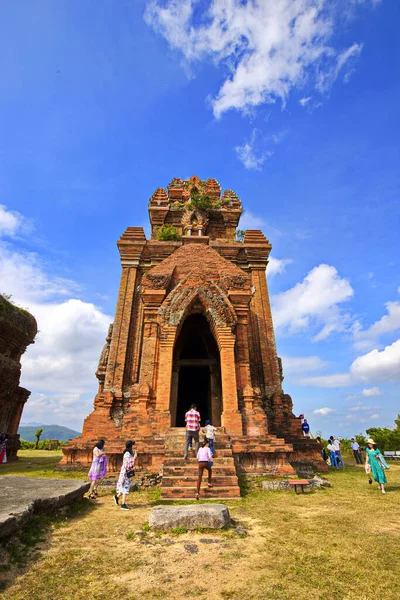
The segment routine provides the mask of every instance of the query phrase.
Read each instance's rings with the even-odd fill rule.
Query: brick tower
[[[184,415],[193,401],[198,405],[203,421],[208,418],[218,429],[216,460],[221,456],[221,475],[225,484],[239,473],[293,475],[295,463],[306,463],[321,470],[326,466],[320,457],[318,443],[303,437],[300,420],[293,415],[291,398],[282,391],[282,369],[276,350],[266,277],[266,271],[271,245],[260,230],[247,230],[239,242],[236,233],[242,210],[241,202],[233,191],[225,190],[221,196],[221,187],[215,179],[201,180],[195,176],[187,180],[173,179],[167,189],[157,188],[150,200],[151,239],[147,241],[142,227],[128,227],[118,242],[122,265],[122,274],[114,323],[110,327],[96,374],[100,384],[93,411],[85,420],[82,435],[63,447],[63,464],[90,464],[94,444],[100,438],[106,439],[106,450],[114,469],[119,468],[125,439],[135,439],[139,456],[139,468],[157,472],[163,464],[165,485],[171,480],[172,497],[187,497],[184,487],[191,465],[185,475],[182,465]],[[237,480],[230,492],[226,485],[224,495],[236,495]],[[222,464],[229,465],[230,471],[223,473]]]

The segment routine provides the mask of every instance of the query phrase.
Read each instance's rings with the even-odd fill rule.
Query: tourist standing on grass
[[[199,500],[200,488],[203,476],[204,470],[208,470],[208,487],[211,488],[213,487],[211,482],[212,472],[212,466],[211,468],[212,460],[212,455],[207,441],[204,441],[199,449],[197,453],[198,467],[198,477],[196,493],[196,500]]]
[[[338,468],[338,464],[336,458],[336,448],[333,444],[330,438],[328,441],[327,447],[329,454],[330,463],[332,467],[336,467],[337,470]]]
[[[355,440],[355,438],[351,438],[351,448],[353,452],[354,457],[356,461],[356,464],[363,464],[363,462],[359,449],[359,445]]]
[[[126,498],[130,491],[131,479],[134,475],[134,471],[133,469],[137,455],[136,449],[132,449],[136,442],[130,440],[126,442],[125,451],[123,457],[123,463],[120,472],[119,478],[117,483],[116,492],[114,496],[114,501],[117,506],[119,505],[119,498],[122,497],[122,502],[120,506],[121,510],[130,510],[126,503]]]
[[[96,499],[98,494],[98,488],[101,480],[105,477],[107,470],[107,457],[104,451],[105,442],[101,438],[96,445],[93,450],[93,459],[91,467],[88,474],[91,483],[89,491],[89,498]]]
[[[199,448],[199,437],[200,421],[201,419],[200,414],[197,410],[197,406],[194,404],[192,404],[189,411],[185,413],[186,431],[186,435],[184,453],[184,459],[188,459],[188,451],[190,440],[194,439],[195,445],[195,451],[197,455]]]
[[[345,467],[341,452],[341,444],[339,440],[340,439],[335,438],[332,436],[330,436],[330,443],[335,447],[336,461],[338,467],[340,461],[341,464],[343,469]]]
[[[389,467],[373,439],[369,438],[367,442],[365,467],[367,472],[367,465],[369,464],[372,474],[374,480],[378,483],[378,487],[384,495],[386,492],[384,486],[387,482],[385,472]],[[370,478],[368,483],[372,484],[372,479]]]

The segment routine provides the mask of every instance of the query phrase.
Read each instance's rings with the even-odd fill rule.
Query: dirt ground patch
[[[85,501],[91,508],[63,522],[52,523],[41,546],[35,549],[36,555],[24,569],[13,571],[13,581],[1,597],[5,600],[51,600],[61,594],[64,600],[93,600],[110,597],[114,600],[165,599],[182,599],[189,597],[241,600],[269,599],[278,600],[356,600],[369,600],[374,596],[387,600],[399,600],[400,584],[394,566],[400,559],[400,522],[398,510],[400,495],[400,466],[393,466],[388,475],[390,483],[386,497],[379,493],[375,486],[369,486],[362,470],[348,467],[345,471],[328,475],[333,487],[297,495],[292,492],[266,492],[252,488],[241,501],[227,502],[235,523],[233,528],[222,531],[210,531],[154,533],[148,530],[147,522],[150,508],[158,502],[156,491],[131,494],[132,511],[122,512],[113,503],[111,494],[105,494],[95,503]]]

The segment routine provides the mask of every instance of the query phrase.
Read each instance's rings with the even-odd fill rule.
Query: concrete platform
[[[20,527],[35,513],[51,513],[81,497],[89,490],[90,484],[79,480],[66,480],[35,478],[20,476],[2,476],[0,480],[0,538],[7,537]]]

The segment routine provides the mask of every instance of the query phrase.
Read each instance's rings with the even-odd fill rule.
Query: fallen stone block
[[[189,530],[193,530],[199,527],[214,529],[220,529],[229,524],[231,520],[228,508],[223,504],[200,504],[198,505],[166,506],[157,506],[151,510],[149,518],[149,524],[151,528],[165,530],[178,527],[185,528]]]
[[[83,496],[91,485],[83,481],[34,478],[30,478],[22,476],[2,476],[0,480],[0,538],[7,537],[19,528],[35,513],[39,512],[49,514]]]
[[[275,480],[271,481],[263,481],[261,484],[262,489],[266,491],[286,491],[291,490],[291,487],[288,481],[288,480]]]

